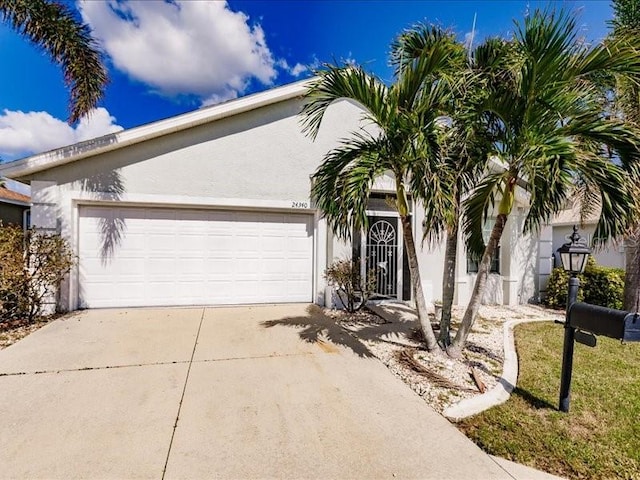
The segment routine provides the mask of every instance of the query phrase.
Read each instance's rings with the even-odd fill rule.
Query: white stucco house
[[[322,273],[332,260],[355,254],[378,269],[378,295],[407,301],[412,297],[397,216],[383,199],[394,191],[392,179],[382,176],[377,182],[370,200],[370,231],[356,233],[351,243],[336,240],[310,198],[311,177],[325,155],[343,137],[361,126],[362,108],[347,99],[330,106],[317,139],[312,141],[301,132],[299,115],[308,81],[303,81],[1,165],[0,174],[32,185],[32,225],[39,230],[59,232],[69,241],[79,261],[62,288],[59,302],[62,309],[142,306],[244,304],[284,302],[313,302],[324,306],[332,301]],[[509,223],[496,258],[486,302],[504,304],[526,303],[537,298],[538,283],[547,266],[539,260],[539,251],[551,248],[534,237],[520,235],[527,198],[520,194],[513,221]],[[444,249],[422,247],[418,253],[427,300],[440,299]],[[474,264],[462,249],[458,259],[456,303],[463,304],[468,300],[474,278]],[[414,234],[421,239],[424,214],[421,205],[413,205]]]
[[[556,252],[562,245],[568,241],[568,236],[572,233],[574,224],[579,228],[579,233],[584,240],[592,249],[592,254],[597,264],[604,266],[624,269],[626,265],[624,243],[622,240],[614,241],[609,241],[603,245],[595,247],[593,245],[593,238],[600,213],[599,211],[592,212],[584,218],[581,218],[579,205],[574,205],[569,208],[565,209],[555,216],[551,223],[553,235],[553,251]],[[556,254],[555,265],[560,267],[560,261]]]

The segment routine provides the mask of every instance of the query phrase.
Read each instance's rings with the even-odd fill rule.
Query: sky
[[[577,12],[580,32],[588,42],[597,42],[607,34],[612,9],[609,0],[569,0],[550,2],[515,0],[474,1],[468,0],[432,1],[410,0],[235,0],[221,1],[171,0],[92,0],[84,1],[62,0],[90,27],[104,54],[111,81],[97,109],[74,125],[68,125],[68,93],[59,67],[6,24],[0,24],[0,64],[4,73],[0,76],[0,161],[9,161],[121,130],[130,128],[306,78],[324,63],[356,62],[389,83],[393,78],[387,62],[390,41],[404,29],[418,22],[433,23],[454,30],[461,40],[469,39],[475,21],[474,44],[489,36],[509,37],[514,30],[514,20],[522,20],[528,11],[549,6]]]

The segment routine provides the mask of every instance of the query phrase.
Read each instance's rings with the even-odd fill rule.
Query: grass
[[[623,344],[619,341],[599,337],[595,349],[577,343],[575,349],[570,412],[566,414],[557,410],[560,378],[563,332],[562,326],[545,322],[517,326],[515,335],[520,365],[518,384],[511,397],[506,403],[459,423],[459,428],[487,452],[558,475],[578,479],[640,479],[640,344]]]

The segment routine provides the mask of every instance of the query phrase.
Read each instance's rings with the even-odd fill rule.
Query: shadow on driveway
[[[300,339],[311,344],[317,344],[325,351],[332,348],[327,342],[331,344],[349,349],[358,356],[364,358],[374,358],[374,356],[363,344],[335,322],[335,320],[325,315],[320,308],[314,305],[309,305],[306,310],[308,315],[304,316],[287,317],[279,319],[265,321],[260,324],[265,328],[272,328],[278,326],[283,326],[293,328],[300,330],[299,335]]]

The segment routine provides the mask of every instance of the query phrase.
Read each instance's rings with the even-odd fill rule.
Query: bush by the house
[[[24,232],[21,228],[9,226],[3,228],[0,223],[0,322],[11,320],[25,320],[32,321],[41,314],[45,300],[54,298],[63,279],[73,265],[74,259],[67,242],[58,235],[38,233],[32,230]]]
[[[325,271],[324,275],[328,284],[333,287],[336,294],[345,309],[351,313],[358,311],[366,302],[370,298],[375,286],[375,275],[368,275],[369,279],[368,282],[362,278],[360,271],[359,264],[349,259],[341,259],[333,262]]]
[[[593,304],[616,309],[622,309],[624,302],[624,286],[625,270],[618,268],[612,268],[596,265],[595,264],[585,269],[584,276],[584,301]]]
[[[579,276],[580,282],[580,288],[577,300],[610,308],[621,309],[623,305],[624,277],[624,269],[605,267],[596,264],[594,258],[590,257],[584,272]],[[552,308],[565,308],[566,304],[569,274],[559,267],[552,270],[547,286],[547,295],[544,304]]]

